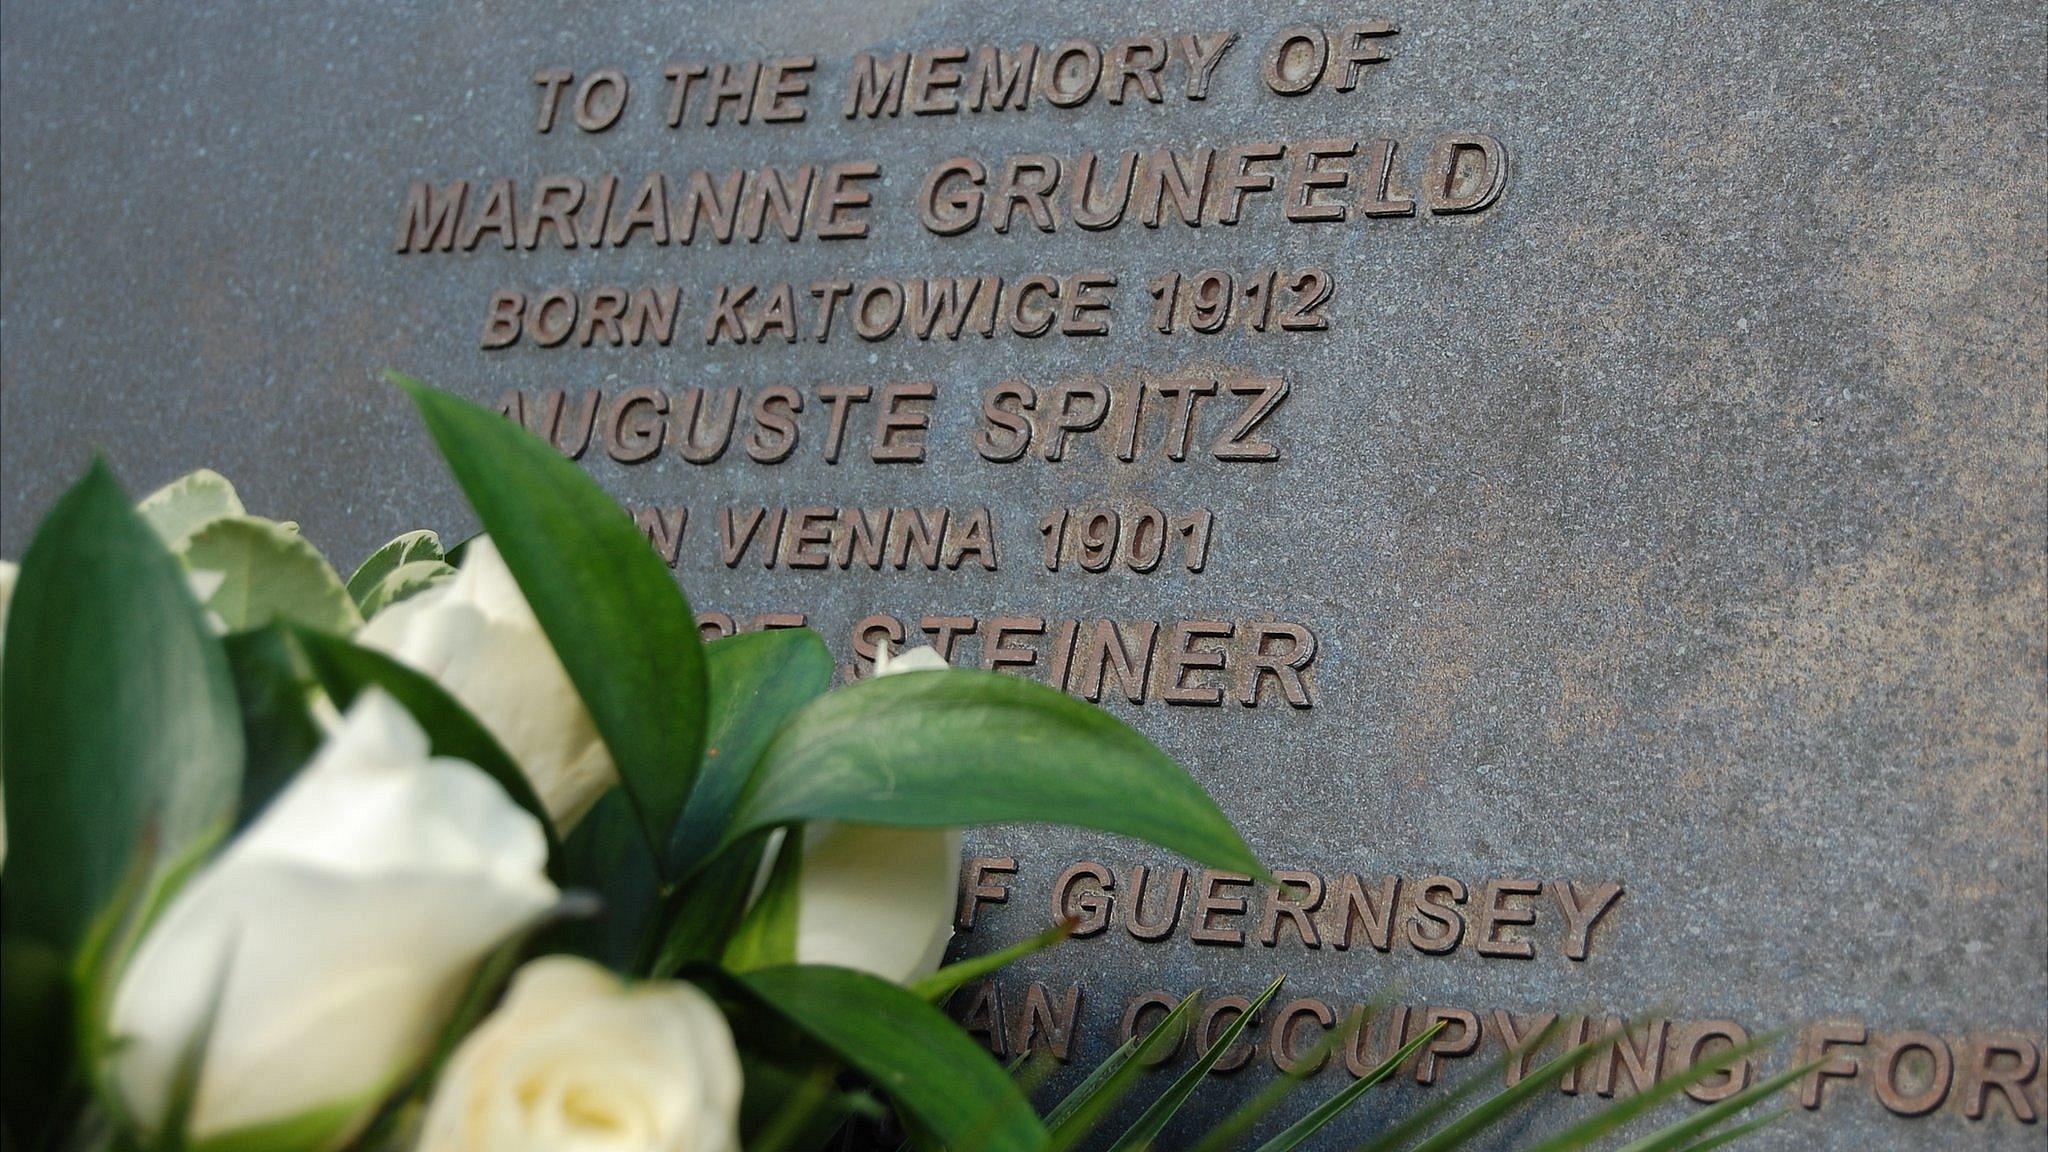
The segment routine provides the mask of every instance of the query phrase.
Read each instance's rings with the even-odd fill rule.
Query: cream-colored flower
[[[696,987],[675,981],[630,985],[586,960],[554,955],[530,962],[519,972],[503,1004],[464,1041],[439,1078],[416,1152],[738,1152],[742,1074],[731,1030],[714,1002]]]
[[[798,889],[796,961],[856,968],[898,983],[908,983],[937,970],[950,939],[962,837],[960,829],[901,828],[824,821],[805,825],[802,840],[803,857]],[[885,643],[875,656],[875,676],[948,668],[935,650],[924,646],[893,657]]]
[[[456,577],[383,610],[358,633],[358,642],[383,651],[429,676],[475,714],[525,772],[559,831],[567,832],[617,780],[616,767],[587,710],[500,554],[486,537],[471,541]]]
[[[375,689],[359,698],[313,759],[251,826],[178,893],[124,970],[111,1007],[111,1079],[132,1117],[151,1130],[167,1116],[179,1067],[219,995],[187,1134],[198,1140],[285,1120],[308,1122],[320,1135],[308,1147],[330,1147],[352,1136],[391,1087],[421,1061],[479,963],[502,941],[544,915],[559,896],[544,874],[547,850],[542,827],[481,770],[464,761],[430,756],[427,736],[397,702]]]

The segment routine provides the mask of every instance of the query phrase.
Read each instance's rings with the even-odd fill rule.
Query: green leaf
[[[648,935],[655,931],[663,893],[652,849],[648,846],[628,796],[618,787],[607,791],[564,839],[557,883],[564,889],[593,893],[599,905],[593,915],[556,924],[541,937],[540,952],[564,951],[592,959],[624,974],[666,976],[675,970],[653,971],[642,961]],[[702,955],[714,958],[730,927],[727,923]],[[753,874],[749,871],[741,884],[742,899]]]
[[[244,759],[243,729],[227,661],[186,584],[184,571],[128,500],[103,464],[97,464],[54,507],[28,548],[7,622],[2,699],[9,854],[6,893],[0,919],[7,936],[25,935],[69,956],[128,873],[132,850],[153,829],[150,871],[232,820]]]
[[[220,573],[225,579],[206,604],[234,631],[247,630],[279,619],[327,631],[350,632],[363,622],[337,574],[313,545],[299,534],[271,521],[245,517],[215,520],[188,536],[181,554],[188,569]]]
[[[503,786],[511,799],[540,823],[548,843],[551,876],[557,873],[562,847],[544,805],[523,772],[492,735],[462,704],[429,678],[382,653],[337,637],[301,628],[293,633],[317,678],[340,709],[345,711],[363,688],[380,687],[409,712],[427,734],[432,754],[469,761]]]
[[[1791,1112],[1790,1108],[1764,1114],[1684,1147],[1680,1152],[1709,1152],[1713,1149],[1723,1147],[1760,1129],[1787,1117]]]
[[[325,738],[325,732],[313,716],[309,703],[316,685],[290,635],[275,625],[227,636],[223,642],[240,704],[246,759],[239,805],[239,825],[250,823],[313,755]]]
[[[191,534],[210,522],[225,518],[247,516],[246,510],[232,486],[223,476],[210,470],[199,469],[175,480],[149,495],[137,507],[138,512],[171,550],[177,551]]]
[[[347,591],[366,617],[375,614],[363,605],[370,593],[394,571],[405,564],[428,561],[444,561],[445,557],[438,535],[431,530],[416,530],[396,537],[372,553],[347,580]]]
[[[781,629],[734,635],[705,646],[709,680],[707,736],[701,773],[671,841],[671,858],[687,870],[718,845],[735,805],[769,743],[788,720],[829,688],[835,665],[820,636],[807,629]]]
[[[791,965],[795,962],[803,849],[802,842],[803,829],[799,826],[788,829],[779,846],[765,886],[728,940],[724,952],[724,965],[731,971],[741,973],[760,968]]]
[[[20,1147],[35,1148],[48,1143],[41,1135],[69,1111],[60,1101],[71,1095],[76,1033],[68,957],[45,943],[24,937],[0,937],[0,1054],[4,1054],[4,1075],[0,1075],[0,1111],[7,1131],[21,1138]]]
[[[692,611],[666,568],[623,512],[584,472],[546,443],[492,411],[393,373],[390,378],[410,394],[444,458],[527,600],[603,737],[649,842],[660,855],[693,787],[703,750],[708,690],[705,655]]]
[[[1406,1061],[1447,1027],[1447,1022],[1439,1021],[1377,1065],[1260,1147],[1257,1152],[1290,1152],[1330,1123],[1364,1096],[1369,1090],[1389,1077]]]
[[[1526,1054],[1540,1051],[1563,1030],[1563,1023],[1555,1020],[1516,1048],[1487,1061],[1441,1096],[1404,1117],[1376,1137],[1366,1148],[1371,1152],[1389,1152],[1404,1147],[1409,1141],[1450,1112],[1466,1099],[1481,1092],[1497,1077],[1502,1076],[1510,1063]],[[1581,1062],[1600,1049],[1601,1040],[1585,1046],[1578,1058]],[[1542,1075],[1560,1063],[1555,1060],[1532,1075]],[[1565,1069],[1559,1066],[1554,1075],[1560,1077]],[[1572,1056],[1582,1051],[1576,1049],[1566,1055]]]
[[[1774,1041],[1775,1037],[1761,1036],[1744,1044],[1719,1049],[1708,1058],[1697,1061],[1683,1071],[1660,1079],[1648,1088],[1616,1102],[1593,1116],[1547,1139],[1533,1148],[1530,1152],[1565,1152],[1591,1146],[1594,1141],[1620,1128],[1641,1113],[1701,1082],[1732,1067],[1738,1067],[1751,1055]]]
[[[987,1052],[932,1006],[898,986],[862,972],[821,966],[789,966],[757,970],[735,977],[771,1007],[871,1079],[881,1091],[949,1147],[984,1152],[1033,1152],[1046,1146],[1046,1134],[1020,1090]]]
[[[1155,1054],[1162,1057],[1180,1043],[1194,1008],[1203,993],[1199,990],[1186,996],[1148,1034],[1128,1040],[1099,1065],[1046,1116],[1046,1125],[1052,1132],[1051,1152],[1065,1152],[1087,1137],[1111,1107],[1115,1105],[1147,1069]]]
[[[356,1122],[365,1108],[371,1106],[383,1092],[379,1091],[325,1105],[298,1116],[268,1122],[206,1138],[191,1145],[191,1152],[303,1152],[332,1146],[336,1137]]]
[[[1513,1085],[1495,1094],[1415,1146],[1412,1152],[1447,1152],[1461,1147],[1482,1131],[1503,1119],[1531,1097],[1546,1090],[1566,1073],[1585,1064],[1593,1058],[1604,1053],[1618,1041],[1620,1033],[1594,1039],[1571,1049],[1538,1068]]]
[[[828,689],[834,665],[820,638],[805,628],[738,634],[705,646],[710,679],[707,743],[702,772],[670,842],[670,855],[678,873],[690,877],[671,893],[659,917],[666,926],[651,963],[639,965],[653,975],[666,975],[691,962],[715,957],[745,911],[767,835],[761,832],[719,852],[719,839],[730,817],[731,808],[753,772],[763,749],[792,714]],[[708,867],[701,862],[707,853],[716,853]]]
[[[1233,1110],[1219,1122],[1208,1126],[1201,1140],[1189,1152],[1230,1152],[1243,1147],[1242,1141],[1255,1125],[1307,1083],[1308,1078],[1323,1068],[1326,1061],[1362,1027],[1366,1015],[1361,1011],[1346,1017],[1333,1029],[1327,1030],[1295,1064],[1270,1081],[1242,1105]]]
[[[1625,1145],[1619,1152],[1673,1152],[1754,1104],[1775,1095],[1825,1063],[1825,1058],[1789,1068],[1747,1089],[1652,1134]]]
[[[1130,1152],[1149,1147],[1166,1125],[1198,1088],[1225,1053],[1238,1039],[1256,1015],[1275,995],[1284,981],[1284,976],[1275,979],[1250,1005],[1245,1008],[1188,1069],[1184,1071],[1164,1093],[1154,1101],[1111,1147],[1110,1152]]]
[[[774,1111],[745,1145],[752,1152],[784,1152],[789,1149],[819,1149],[845,1119],[845,1114],[831,1107],[835,1097],[835,1064],[821,1063],[802,1076],[780,1076],[769,1086],[782,1089],[774,1099]]]
[[[992,973],[1020,959],[1055,946],[1069,938],[1080,921],[1074,917],[1066,917],[1049,929],[1031,938],[988,955],[973,957],[940,968],[931,974],[908,985],[911,992],[930,1002],[938,1003],[966,982]]]
[[[1015,822],[1071,824],[1136,837],[1210,865],[1263,877],[1267,874],[1221,811],[1185,770],[1130,727],[1094,706],[1020,677],[978,671],[938,670],[872,678],[811,702],[782,729],[765,753],[727,829],[728,842],[762,828],[821,819],[899,826],[952,826]]]
[[[798,1149],[824,1149],[829,1138],[852,1117],[878,1120],[889,1116],[888,1108],[864,1091],[833,1091],[837,1062],[792,1067],[769,1062],[748,1049],[740,1051],[744,1088],[741,1116],[741,1146],[748,1152],[775,1152],[775,1140],[781,1139],[785,1146]],[[808,1103],[816,1108],[806,1119],[798,1106]],[[819,1080],[828,1091],[819,1093]]]
[[[771,832],[760,832],[728,848],[672,889],[661,905],[657,934],[648,936],[635,968],[659,979],[672,975],[687,965],[714,960],[744,914]],[[654,954],[651,962],[646,959],[649,950]]]
[[[372,618],[379,612],[455,577],[458,569],[438,560],[422,560],[405,563],[387,575],[358,602],[364,619]]]
[[[191,840],[180,853],[150,870],[143,865],[144,852],[136,852],[137,861],[119,891],[99,915],[71,964],[77,1003],[76,1036],[81,1068],[98,1075],[107,1069],[107,1055],[119,1042],[108,1027],[112,1004],[121,975],[148,932],[176,896],[210,860],[227,835],[223,827]]]

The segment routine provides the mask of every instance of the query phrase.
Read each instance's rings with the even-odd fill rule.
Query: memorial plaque
[[[9,3],[0,40],[5,555],[97,450],[139,491],[199,465],[229,474],[256,512],[289,518],[345,565],[403,529],[473,527],[386,367],[494,405],[552,440],[621,499],[690,593],[707,633],[808,624],[855,678],[883,640],[1051,683],[1125,717],[1190,766],[1286,883],[1279,892],[1103,836],[1006,827],[970,836],[955,952],[980,954],[1076,914],[1080,938],[963,992],[950,1007],[998,1052],[1050,1051],[1069,1082],[1177,997],[1204,989],[1210,1030],[1281,973],[1288,983],[1169,1136],[1182,1143],[1367,1000],[1388,1007],[1316,1077],[1322,1097],[1405,1034],[1450,1021],[1428,1052],[1346,1122],[1354,1133],[1432,1097],[1556,1013],[1630,1031],[1626,1044],[1543,1101],[1525,1131],[1543,1131],[1746,1035],[1787,1033],[1761,1070],[1831,1054],[1757,1148],[2039,1148],[2048,1021],[2048,673],[2043,23],[2038,5],[1417,5],[844,3],[135,6]]]

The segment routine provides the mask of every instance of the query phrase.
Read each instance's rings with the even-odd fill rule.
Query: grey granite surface
[[[402,529],[474,527],[411,413],[379,374],[395,366],[487,402],[505,390],[937,383],[926,463],[823,462],[815,402],[790,460],[616,463],[594,448],[583,464],[622,500],[693,508],[677,575],[701,610],[806,612],[844,660],[851,625],[866,614],[1299,621],[1317,634],[1313,708],[1112,706],[1192,767],[1268,862],[1323,874],[1614,880],[1626,891],[1580,963],[1555,951],[1554,906],[1539,899],[1534,960],[1321,947],[1138,942],[1117,928],[1023,963],[1000,987],[1014,1017],[1028,981],[1083,988],[1073,1072],[1109,1051],[1127,997],[1149,989],[1249,994],[1285,971],[1289,998],[1734,1019],[1753,1031],[1859,1019],[1875,1033],[2048,1033],[2048,706],[2044,706],[2048,294],[2044,294],[2044,23],[2038,4],[1507,3],[1355,9],[1324,3],[121,4],[9,2],[0,15],[0,555],[19,557],[37,518],[97,450],[138,493],[201,464],[229,474],[256,512],[294,520],[345,568]],[[921,175],[944,157],[1388,136],[1414,159],[1444,132],[1490,133],[1513,161],[1500,201],[1475,214],[1285,224],[1271,195],[1254,199],[1239,227],[926,233],[910,211]],[[867,240],[404,255],[392,251],[408,183],[863,160],[882,166]],[[1111,336],[704,346],[704,307],[720,282],[1082,271],[1119,275]],[[855,52],[1236,29],[1208,99],[867,122],[837,114]],[[1291,393],[1268,426],[1278,463],[1110,459],[1097,437],[1060,462],[988,463],[970,448],[985,387],[1140,374],[1283,375]],[[807,571],[717,562],[715,508],[745,504],[991,507],[1001,569]],[[1329,332],[1161,336],[1146,327],[1145,281],[1169,269],[1325,266],[1336,280]],[[478,348],[492,291],[680,283],[678,338],[668,348]],[[1034,523],[1052,507],[1105,501],[1216,515],[1206,571],[1046,572]],[[1901,1120],[1881,1108],[1866,1070],[1756,1143],[1759,1148],[2040,1148],[2042,1125],[1963,1117],[1961,1086],[1933,1116]],[[808,121],[669,131],[658,115],[665,62],[816,55]],[[1163,863],[1156,851],[1088,833],[1011,827],[973,833],[971,855],[1017,857],[1016,894],[958,944],[978,952],[1043,926],[1054,875],[1074,860]],[[1279,98],[1260,86],[1257,57],[1281,27],[1374,16],[1402,29],[1355,90]],[[626,116],[605,133],[535,132],[536,69],[610,65],[635,81]],[[1273,1072],[1263,1052],[1169,1130],[1178,1144]],[[1358,1111],[1353,1134],[1429,1096],[1411,1084]],[[1583,1107],[1560,1096],[1530,1123],[1543,1129]]]

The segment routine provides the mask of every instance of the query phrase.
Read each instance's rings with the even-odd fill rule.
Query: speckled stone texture
[[[1014,1018],[1029,980],[1084,988],[1072,1077],[1110,1049],[1126,998],[1150,988],[1248,994],[1287,971],[1287,998],[1731,1018],[1754,1030],[1850,1018],[1879,1031],[2048,1033],[2048,709],[2044,709],[2044,364],[2044,29],[2038,4],[1499,3],[1354,10],[1337,4],[599,3],[125,5],[12,1],[0,13],[1,554],[18,558],[37,518],[96,450],[139,492],[200,464],[231,475],[253,510],[294,520],[345,567],[400,530],[473,526],[421,430],[379,371],[396,366],[485,401],[509,388],[937,382],[929,461],[909,468],[804,451],[771,468],[731,451],[716,463],[583,461],[620,498],[695,509],[678,574],[700,609],[806,611],[843,659],[850,626],[866,613],[1300,620],[1318,633],[1314,709],[1114,707],[1192,767],[1273,865],[1372,875],[1612,879],[1627,890],[1580,963],[1556,954],[1547,898],[1532,961],[1321,948],[1139,943],[1118,928],[1024,963],[1001,985]],[[1506,194],[1482,214],[1290,226],[1265,197],[1237,228],[926,234],[908,209],[919,177],[944,156],[1387,135],[1416,150],[1446,131],[1490,132],[1514,162]],[[886,174],[868,241],[405,256],[391,251],[407,183],[866,159]],[[851,123],[836,113],[850,58],[859,50],[1226,29],[1241,33],[1206,102]],[[718,282],[1078,270],[1117,272],[1116,333],[1106,338],[704,347],[704,307]],[[982,389],[1014,375],[1035,382],[1188,370],[1286,376],[1292,394],[1270,426],[1279,464],[1115,462],[1091,446],[1064,463],[989,464],[969,447]],[[747,503],[992,506],[1002,569],[812,572],[717,562],[714,508]],[[1329,333],[1163,337],[1146,329],[1143,282],[1168,268],[1326,265],[1338,281]],[[486,297],[497,288],[679,282],[684,316],[670,348],[478,350]],[[1206,572],[1047,573],[1033,525],[1049,508],[1107,498],[1215,511],[1217,536]],[[665,61],[815,53],[820,58],[808,123],[669,132],[656,112]],[[1886,1114],[1864,1074],[1756,1143],[1762,1149],[2040,1148],[2042,1126],[1963,1118],[1957,1098],[1922,1120]],[[1257,55],[1283,26],[1390,16],[1395,56],[1348,93],[1281,99],[1259,86]],[[1090,834],[1018,828],[975,832],[970,853],[1020,859],[1015,895],[955,946],[981,952],[1043,925],[1054,875],[1074,860],[1161,863],[1158,852]],[[636,101],[610,133],[534,132],[536,68],[628,69]],[[1168,1131],[1178,1145],[1272,1073],[1263,1051]],[[1346,1123],[1356,1135],[1429,1095],[1412,1085],[1385,1093]],[[1583,1111],[1557,1096],[1504,1146]]]

